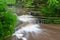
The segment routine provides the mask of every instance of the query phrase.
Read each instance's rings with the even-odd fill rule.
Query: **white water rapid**
[[[33,16],[30,15],[22,15],[22,16],[18,16],[18,18],[20,21],[24,22],[22,23],[24,26],[21,26],[22,27],[17,30],[17,31],[15,31],[15,33],[13,34],[13,37],[15,35],[17,39],[21,39],[21,40],[27,40],[29,36],[29,33],[31,33],[31,35],[34,37],[36,36],[36,37],[39,32],[41,32],[41,29],[39,29],[40,25],[35,22],[38,22],[38,21],[36,21],[36,18],[33,17]],[[26,22],[28,23],[25,25]],[[23,23],[24,23],[24,24]],[[20,26],[19,27],[20,27]]]

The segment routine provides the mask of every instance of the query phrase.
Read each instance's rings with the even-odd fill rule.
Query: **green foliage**
[[[16,0],[16,7],[21,8],[25,7],[24,6],[24,0]]]
[[[0,35],[1,33],[0,37],[6,37],[4,36],[12,35],[13,31],[14,31],[14,27],[17,21],[16,16],[9,12],[4,13],[6,12],[0,12],[0,33],[1,31]],[[2,38],[0,38],[0,39],[1,39]]]
[[[5,11],[7,7],[6,2],[2,1],[0,1],[0,6],[1,4],[0,8],[0,12]]]
[[[48,24],[60,24],[60,19],[58,20],[59,19],[49,18],[45,20],[45,23]]]
[[[41,13],[42,12],[44,16],[56,16],[54,11],[53,8],[49,8],[45,7],[41,9]]]
[[[41,12],[46,16],[51,16],[49,17],[54,16],[59,16],[58,9],[59,10],[60,10],[60,9],[57,8],[59,8],[59,1],[57,0],[48,0],[47,3],[48,4],[44,4],[47,6],[42,7]]]
[[[10,10],[7,10],[7,5],[4,1],[0,1],[0,40],[6,40],[7,36],[11,35],[9,36],[11,36],[14,31],[15,25],[17,21],[17,17],[13,14],[12,13]]]
[[[29,7],[34,6],[32,5],[35,0],[29,0],[26,5]]]
[[[29,7],[32,6],[33,1],[31,2],[32,1],[28,1],[26,5]]]
[[[47,18],[46,18],[45,23],[52,24],[60,24],[60,18],[59,20],[60,14],[60,3],[59,5],[60,1],[58,0],[47,0],[46,4],[44,4],[44,5],[40,10],[40,11],[43,15],[43,17],[47,17],[48,17],[48,18]],[[52,17],[54,18],[50,18],[49,18],[49,17]],[[58,19],[55,18],[53,17],[58,17],[56,18]],[[40,13],[39,14],[40,16]]]
[[[47,3],[50,8],[54,7],[52,8],[58,8],[59,6],[59,1],[57,0],[48,0],[48,2]]]
[[[9,4],[15,4],[16,0],[6,0],[6,3]]]

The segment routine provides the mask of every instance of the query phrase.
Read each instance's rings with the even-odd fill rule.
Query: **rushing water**
[[[39,22],[35,20],[37,19],[30,15],[21,15],[23,16],[18,16],[18,19],[23,22],[22,24],[24,25],[21,26],[21,25],[15,28],[18,28],[19,28],[18,30],[14,32],[16,33],[13,34],[13,37],[15,35],[17,39],[27,40],[29,36],[29,34],[30,32],[33,37],[37,36],[38,33],[41,32],[41,29],[39,29],[40,25],[36,23]],[[20,28],[19,27],[20,27],[22,28]],[[15,40],[16,40],[16,39],[15,38]]]
[[[18,16],[18,19],[23,22],[30,22],[31,23],[32,22],[32,23],[36,21],[36,18],[34,18],[32,15],[22,15],[22,16]],[[33,22],[32,21],[33,21]]]

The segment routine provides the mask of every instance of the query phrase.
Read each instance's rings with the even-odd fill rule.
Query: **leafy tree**
[[[60,20],[59,22],[60,18],[59,20],[60,14],[60,1],[58,0],[48,0],[45,5],[46,6],[43,6],[40,12],[42,12],[43,15],[44,13],[44,17],[46,17],[45,23],[58,24],[60,24]],[[57,16],[57,20],[56,18]],[[39,14],[40,14],[40,13],[39,12]],[[49,18],[50,17],[52,18]],[[53,19],[53,17],[54,17],[54,18]]]
[[[60,11],[59,5],[59,1],[57,0],[48,0],[47,3],[48,4],[44,4],[47,6],[44,6],[41,10],[42,13],[46,15],[44,16],[60,16],[58,12],[59,9]]]
[[[5,1],[1,0],[0,1],[0,40],[7,40],[8,37],[11,36],[14,31],[15,25],[17,21],[17,17],[13,14],[12,14],[11,10],[9,10],[7,9],[7,5]],[[9,39],[8,38],[8,40],[9,40]]]

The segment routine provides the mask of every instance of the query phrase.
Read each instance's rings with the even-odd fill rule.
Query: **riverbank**
[[[45,28],[50,29],[60,30],[60,25],[58,24],[41,24],[41,28]]]

